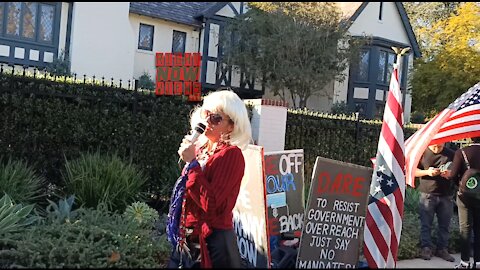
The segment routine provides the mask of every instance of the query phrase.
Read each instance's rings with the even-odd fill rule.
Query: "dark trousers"
[[[468,262],[470,260],[471,242],[471,233],[473,228],[473,233],[474,239],[473,244],[474,258],[474,262],[480,262],[480,206],[480,202],[469,202],[462,198],[457,195],[457,202],[459,222],[459,227],[461,239],[460,240],[461,245],[460,249],[461,255],[461,260]]]
[[[432,227],[435,215],[437,216],[438,226],[437,245],[437,249],[448,249],[449,231],[453,210],[453,205],[452,196],[439,196],[427,193],[420,192],[419,211],[421,226],[421,232],[420,236],[421,240],[421,248],[428,247],[432,248],[433,246],[431,238]]]
[[[234,230],[227,230],[213,229],[213,233],[206,239],[210,257],[212,264],[212,268],[242,268],[241,257],[238,249],[237,238]]]

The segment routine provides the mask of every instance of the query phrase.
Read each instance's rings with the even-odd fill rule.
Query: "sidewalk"
[[[401,260],[397,262],[397,268],[440,268],[449,269],[447,268],[453,269],[455,265],[457,265],[460,261],[460,253],[456,254],[450,254],[455,258],[455,262],[449,262],[435,256],[432,256],[431,260],[424,260],[420,258],[413,259],[407,260]]]

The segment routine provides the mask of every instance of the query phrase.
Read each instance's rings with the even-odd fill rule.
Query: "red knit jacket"
[[[204,169],[199,166],[192,168],[188,174],[188,179],[186,183],[186,211],[187,215],[186,222],[186,227],[194,227],[199,236],[201,247],[202,261],[201,263],[202,267],[212,267],[206,246],[205,239],[212,233],[212,229],[233,229],[233,209],[236,203],[245,169],[245,161],[241,150],[236,146],[221,144],[217,147],[206,163]]]

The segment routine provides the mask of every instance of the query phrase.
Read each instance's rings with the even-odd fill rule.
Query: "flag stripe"
[[[399,224],[395,230],[393,235],[392,242],[395,241],[391,248],[392,250],[392,254],[394,261],[397,261],[398,253],[398,248],[400,241],[401,232],[402,226],[403,208],[404,204],[404,196],[401,192],[401,189],[398,189],[393,192],[393,196],[394,198],[391,203],[394,203],[395,205],[391,207],[393,211],[397,211],[397,213],[391,216],[393,217],[393,224]]]
[[[370,268],[392,268],[396,266],[397,255],[401,232],[405,189],[405,147],[403,131],[403,110],[400,103],[401,97],[400,87],[398,81],[398,70],[395,64],[391,78],[389,91],[383,116],[383,121],[378,143],[377,152],[371,183],[364,232],[364,254]]]
[[[382,224],[386,224],[386,222],[381,214],[381,212],[377,203],[374,203],[369,205],[368,209],[371,214],[366,220],[366,224],[369,230],[373,237],[375,245],[380,253],[375,256],[381,256],[385,261],[389,251],[388,250],[388,245],[382,235],[387,235],[389,233]]]
[[[406,156],[406,183],[415,188],[414,176],[417,166],[427,146],[433,144],[438,144],[468,138],[480,136],[480,84],[478,83],[470,88],[447,107],[438,114],[423,127],[416,132],[405,142]]]
[[[472,116],[474,117],[470,117],[467,119],[478,119],[478,117],[476,117],[480,112],[479,106],[475,105],[477,106],[471,106],[472,108],[469,107],[459,112],[455,112],[451,117],[448,122],[445,123],[442,127],[448,126],[452,124],[458,123],[458,122],[462,120],[457,120],[465,117]]]
[[[383,152],[383,157],[388,167],[394,169],[391,169],[394,176],[397,179],[403,175],[403,171],[402,169],[396,160],[394,156],[393,158],[392,152],[385,152],[384,154]],[[380,149],[384,149],[388,147],[388,146],[385,140],[384,140],[382,136],[379,140],[379,143],[378,148]],[[398,183],[401,188],[404,184],[402,183]]]
[[[442,133],[453,130],[458,128],[462,128],[466,126],[470,126],[479,125],[480,123],[480,119],[476,119],[475,115],[471,117],[466,117],[459,119],[461,121],[454,121],[457,122],[441,128],[438,134],[435,135],[434,138],[438,137],[442,135]]]
[[[392,98],[392,96],[394,97],[393,93],[391,96],[390,94],[387,100],[387,104],[386,108],[388,108],[393,116],[403,114],[401,106],[398,100],[394,98]],[[398,119],[394,117],[393,118],[384,116],[384,119],[391,120],[395,120],[399,126],[402,126],[403,125],[402,120],[404,119]]]
[[[370,268],[378,268],[378,267],[375,262],[375,261],[372,256],[370,251],[369,250],[368,246],[365,246],[364,249],[364,256],[366,259],[368,261],[372,263],[370,266]],[[368,234],[369,238],[368,236],[369,241],[373,241],[370,239],[372,239],[370,234]],[[366,237],[364,236],[364,238],[368,238]]]
[[[453,135],[449,136],[432,139],[431,144],[438,144],[453,141],[471,137],[479,137],[480,135],[480,127],[478,126],[471,128],[476,130],[472,131],[468,131],[460,133],[457,133]]]
[[[441,123],[448,119],[453,112],[449,109],[445,109],[422,128],[414,134],[416,136],[412,139],[408,139],[405,143],[406,155],[406,184],[415,187],[415,176],[414,176],[417,165],[422,155],[414,155],[411,153],[417,153],[421,151],[422,153],[437,132]]]
[[[386,125],[383,125],[381,131],[386,142],[390,149],[389,149],[393,154],[393,156],[397,162],[400,168],[404,168],[404,163],[403,156],[404,154],[395,136]]]

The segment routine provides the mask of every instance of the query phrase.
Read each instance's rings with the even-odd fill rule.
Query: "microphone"
[[[193,144],[198,139],[200,135],[204,133],[206,126],[206,125],[202,123],[198,123],[195,128],[194,127],[193,134],[191,135],[190,142]],[[178,162],[179,165],[182,160],[180,156]]]

